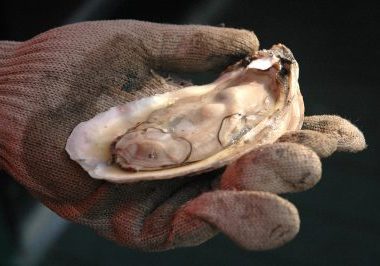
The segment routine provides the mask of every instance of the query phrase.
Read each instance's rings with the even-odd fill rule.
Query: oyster
[[[262,144],[272,143],[286,131],[299,129],[303,121],[304,106],[298,83],[298,65],[289,49],[279,43],[268,50],[262,50],[228,68],[216,81],[207,85],[187,87],[179,90],[145,98],[114,107],[77,126],[68,139],[66,149],[71,158],[80,164],[93,178],[106,180],[119,183],[143,180],[166,179],[209,171],[224,166]]]

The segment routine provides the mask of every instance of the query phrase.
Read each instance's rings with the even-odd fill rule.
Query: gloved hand
[[[322,156],[327,156],[335,150],[357,151],[364,148],[365,142],[361,132],[348,122],[338,117],[326,116],[305,118],[305,130],[286,134],[275,144],[262,146],[229,166],[223,174],[219,171],[196,176],[131,184],[115,184],[93,179],[75,162],[70,160],[64,149],[67,138],[76,125],[113,106],[142,97],[178,88],[156,73],[162,70],[169,72],[201,72],[213,69],[219,70],[258,49],[258,41],[254,33],[243,30],[202,26],[186,26],[164,25],[134,21],[105,21],[75,24],[51,30],[24,42],[0,42],[0,165],[35,196],[59,215],[72,221],[90,226],[100,234],[121,244],[145,250],[163,250],[183,246],[197,245],[213,237],[218,231],[222,231],[239,244],[248,249],[265,249],[277,247],[293,238],[299,230],[299,217],[296,209],[292,204],[273,193],[301,191],[311,187],[319,180],[321,173],[320,161],[315,152]]]

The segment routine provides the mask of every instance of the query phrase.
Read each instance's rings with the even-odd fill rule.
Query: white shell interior
[[[265,119],[253,129],[243,136],[239,143],[230,146],[220,152],[201,161],[173,168],[151,171],[130,172],[122,169],[116,165],[110,163],[112,158],[110,148],[113,141],[119,136],[125,133],[127,129],[134,126],[148,117],[153,110],[164,108],[174,103],[180,98],[201,95],[213,89],[217,84],[233,78],[241,73],[242,69],[237,69],[223,75],[213,83],[201,86],[193,86],[181,89],[177,91],[156,95],[114,107],[105,112],[99,114],[88,121],[80,123],[73,131],[67,141],[66,150],[72,160],[76,161],[94,178],[120,183],[144,180],[165,179],[202,172],[218,168],[236,159],[259,145],[273,142],[286,131],[300,128],[303,118],[303,103],[298,84],[298,66],[295,62],[291,67],[288,79],[289,89],[277,113]],[[262,70],[266,70],[279,61],[278,57],[272,55],[255,59],[247,67]]]

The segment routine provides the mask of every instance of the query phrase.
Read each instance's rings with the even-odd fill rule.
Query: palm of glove
[[[305,121],[306,130],[286,134],[275,144],[263,146],[229,166],[225,172],[208,173],[198,176],[159,181],[120,185],[92,179],[74,162],[70,160],[64,150],[67,138],[76,125],[113,106],[145,96],[178,88],[154,72],[159,70],[181,72],[197,72],[222,68],[258,49],[258,42],[254,34],[247,31],[199,26],[182,26],[162,25],[133,21],[82,23],[52,30],[23,43],[8,42],[0,44],[0,99],[1,119],[3,127],[0,131],[0,164],[22,184],[49,207],[60,215],[73,221],[91,226],[100,234],[128,246],[148,250],[163,250],[180,246],[190,246],[204,242],[221,230],[239,244],[250,249],[263,249],[276,247],[293,238],[299,230],[299,220],[297,210],[293,205],[272,193],[301,191],[311,187],[320,179],[321,165],[317,155],[327,156],[336,150],[357,151],[364,148],[365,144],[362,133],[347,121],[335,116],[308,117]]]

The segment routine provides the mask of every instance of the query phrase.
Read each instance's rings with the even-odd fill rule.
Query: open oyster
[[[209,171],[223,166],[263,144],[272,143],[286,131],[298,129],[302,126],[304,107],[298,84],[298,65],[289,49],[282,44],[273,46],[270,50],[262,50],[228,68],[216,81],[207,85],[187,87],[179,90],[145,98],[112,108],[77,126],[68,139],[66,149],[72,159],[78,162],[93,178],[102,179],[120,183],[143,180],[166,179]]]

